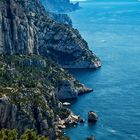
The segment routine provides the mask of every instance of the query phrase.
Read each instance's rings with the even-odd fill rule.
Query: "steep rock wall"
[[[67,25],[57,23],[50,18],[43,7],[38,0],[28,1],[23,0],[19,1],[13,0],[8,0],[1,2],[0,13],[0,33],[1,37],[0,42],[0,53],[9,54],[39,54],[44,56],[53,60],[65,68],[97,68],[101,66],[99,58],[89,50],[88,45],[84,39],[81,36],[78,31],[72,28]]]

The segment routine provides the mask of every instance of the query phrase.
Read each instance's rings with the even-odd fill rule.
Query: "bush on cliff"
[[[18,138],[18,134],[16,130],[14,129],[15,130],[3,129],[0,131],[0,140],[49,140],[49,138],[44,136],[38,135],[35,131],[31,130],[29,130],[29,129],[25,131],[26,132],[19,137],[21,138]]]
[[[20,137],[17,131],[15,130],[17,129],[12,130],[8,129],[2,129],[0,132],[0,140],[49,140],[49,138],[44,136],[39,135],[33,130],[27,129]],[[70,140],[67,136],[59,135],[57,139],[58,140]]]

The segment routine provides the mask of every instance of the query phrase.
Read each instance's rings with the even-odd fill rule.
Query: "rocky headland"
[[[55,123],[55,119],[57,115],[61,119],[67,118],[70,115],[71,111],[64,107],[58,99],[61,99],[63,94],[65,96],[62,98],[76,98],[81,91],[81,89],[88,90],[70,75],[51,61],[43,59],[36,55],[32,56],[9,56],[5,55],[0,57],[0,115],[1,113],[0,120],[0,129],[2,128],[17,129],[20,133],[24,132],[27,128],[36,130],[40,134],[51,137],[49,138],[54,140],[59,130]],[[65,80],[69,84],[66,88]],[[66,91],[67,87],[69,92],[62,90],[65,89]]]
[[[63,14],[51,12],[46,11],[48,12],[48,16],[55,21],[59,23],[69,25],[71,28],[72,26],[72,21],[68,15],[67,14]]]
[[[19,133],[23,133],[27,129],[34,129],[39,134],[47,136],[51,140],[55,140],[61,132],[58,125],[58,119],[65,120],[70,117],[72,112],[64,106],[59,100],[60,99],[77,98],[79,94],[83,94],[92,91],[92,89],[86,87],[78,81],[71,75],[62,68],[97,68],[101,66],[99,58],[89,50],[88,45],[76,29],[74,29],[68,25],[60,23],[50,16],[49,14],[42,5],[39,0],[33,0],[29,1],[25,0],[0,0],[0,115],[0,128],[17,129]]]
[[[0,34],[1,38],[0,43],[0,53],[7,54],[35,54],[43,56],[54,61],[59,64],[64,68],[97,68],[101,66],[99,58],[89,50],[88,45],[84,39],[81,36],[77,30],[67,25],[61,24],[51,19],[48,15],[44,8],[38,0],[28,1],[23,0],[19,1],[10,0],[2,1],[0,7]]]
[[[78,2],[74,3],[70,2],[70,0],[41,0],[41,1],[45,7],[47,9],[45,10],[52,11],[59,13],[63,13],[73,11],[79,9],[80,7]]]

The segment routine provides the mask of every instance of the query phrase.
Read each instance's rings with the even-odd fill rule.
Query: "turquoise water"
[[[66,134],[70,136],[74,140],[84,140],[85,137],[93,135],[96,137],[96,140],[140,140],[140,2],[133,0],[107,0],[91,0],[86,2],[82,2],[81,5],[83,8],[77,11],[70,14],[75,28],[78,28],[83,37],[86,39],[89,44],[90,49],[91,49],[99,56],[102,61],[102,68],[96,71],[90,70],[76,70],[72,72],[77,78],[86,85],[94,88],[94,92],[80,97],[75,101],[74,100],[71,108],[73,112],[80,115],[87,120],[87,111],[93,110],[97,112],[99,116],[99,121],[94,125],[88,125],[86,121],[86,123],[75,128],[71,128],[66,130]]]

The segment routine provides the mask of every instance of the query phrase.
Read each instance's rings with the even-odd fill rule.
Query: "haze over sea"
[[[70,136],[74,140],[84,140],[85,137],[93,135],[95,136],[96,140],[140,140],[140,2],[137,0],[92,0],[79,3],[83,8],[77,11],[70,14],[71,19],[72,18],[74,27],[77,28],[88,43],[90,48],[99,56],[101,60],[103,65],[101,69],[95,71],[91,70],[75,70],[71,72],[82,82],[89,87],[94,87],[94,93],[84,95],[79,97],[78,100],[74,101],[71,107],[74,113],[78,114],[87,119],[87,112],[91,110],[96,111],[99,116],[99,121],[94,125],[88,125],[86,121],[86,123],[75,128],[71,128],[66,130],[66,134]]]

